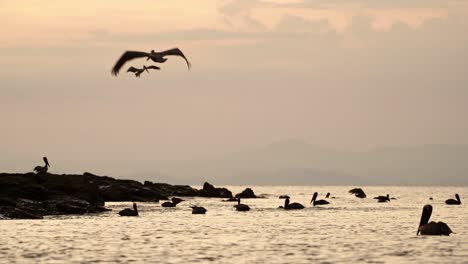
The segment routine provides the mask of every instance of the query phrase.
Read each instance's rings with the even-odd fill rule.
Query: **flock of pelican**
[[[183,53],[178,47],[171,49],[159,52],[152,50],[150,52],[134,51],[125,51],[121,56],[112,69],[111,72],[114,76],[117,76],[120,70],[124,65],[126,63],[131,60],[138,58],[146,58],[147,61],[150,60],[157,63],[163,63],[167,60],[166,56],[178,56],[183,58],[186,61],[189,71],[191,67],[190,63]],[[143,64],[143,68],[137,68],[132,66],[128,68],[127,72],[133,72],[137,78],[141,75],[145,71],[149,73],[148,69],[160,70],[160,67],[153,65],[147,66]]]
[[[431,205],[424,205],[422,214],[419,226],[417,231],[417,235],[448,235],[453,232],[445,222],[435,222],[433,221],[429,222],[433,209]],[[278,208],[289,210],[297,210],[304,209],[305,206],[296,202],[290,203],[290,197],[287,195],[280,195],[279,199],[285,199],[284,206],[279,206]],[[119,212],[119,216],[139,216],[139,215],[136,203],[133,203],[133,209],[127,208]],[[250,206],[241,203],[241,198],[240,197],[223,201],[237,201],[237,204],[233,206],[238,211],[250,211]],[[35,166],[34,171],[38,174],[42,174],[47,173],[48,169],[50,166],[47,157],[43,157],[44,166]],[[176,197],[172,197],[171,202],[168,201],[161,204],[162,207],[175,207],[184,200]],[[326,200],[317,200],[318,194],[315,191],[310,202],[314,206],[331,204]],[[367,196],[361,188],[355,188],[349,191],[349,192],[360,198],[364,198]],[[448,199],[444,202],[448,205],[461,205],[461,200],[459,195],[455,194],[455,199]],[[192,214],[204,214],[208,211],[204,207],[196,206],[190,206],[192,209]],[[389,193],[385,196],[381,196],[373,197],[379,202],[390,202],[391,199]],[[330,198],[330,193],[327,193],[326,198]],[[431,196],[430,200],[433,200]]]

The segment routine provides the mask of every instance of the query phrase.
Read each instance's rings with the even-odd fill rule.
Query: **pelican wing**
[[[145,67],[148,69],[150,69],[160,70],[160,67],[153,65]]]
[[[189,71],[191,67],[191,64],[179,48],[174,48],[169,50],[168,50],[160,52],[160,53],[162,57],[171,55],[175,56],[179,56],[183,58],[184,58],[185,62],[186,61]]]
[[[137,58],[144,57],[146,57],[150,54],[146,52],[134,51],[125,51],[116,63],[112,69],[112,74],[116,76],[121,68],[127,61]]]

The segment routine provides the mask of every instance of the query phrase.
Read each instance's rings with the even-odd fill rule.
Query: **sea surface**
[[[353,186],[251,186],[257,195],[265,195],[264,199],[243,199],[242,203],[248,204],[252,210],[248,212],[236,212],[232,202],[222,202],[220,198],[188,198],[175,208],[163,208],[157,203],[138,203],[140,217],[119,217],[119,210],[131,207],[131,202],[105,203],[113,211],[100,214],[79,216],[55,216],[40,220],[0,220],[0,263],[211,263],[468,263],[468,208],[464,205],[448,206],[443,202],[457,193],[463,198],[468,196],[468,187],[362,187],[369,198],[359,199],[348,193]],[[450,236],[415,236],[424,204],[433,204],[433,214],[431,220],[446,222],[455,233]],[[291,202],[299,202],[306,206],[305,210],[289,211],[277,208],[285,202],[277,197],[284,194],[291,195]],[[318,192],[322,200],[327,192],[331,192],[330,205],[314,207],[308,204],[314,191]],[[208,211],[206,215],[192,215],[189,205],[203,205]],[[378,203],[371,197],[388,194],[396,199],[388,203]],[[225,186],[235,193],[241,192],[246,186]]]

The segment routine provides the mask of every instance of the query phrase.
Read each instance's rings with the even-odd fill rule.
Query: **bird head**
[[[313,203],[316,199],[318,195],[318,193],[316,192],[314,192],[313,196],[310,203]]]
[[[45,163],[46,166],[49,167],[50,167],[47,157],[43,157],[43,159]]]

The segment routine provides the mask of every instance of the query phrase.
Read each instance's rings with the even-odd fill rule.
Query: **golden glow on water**
[[[457,192],[463,197],[468,197],[468,189],[459,187],[363,187],[369,198],[360,200],[347,193],[351,187],[253,187],[257,194],[268,194],[268,199],[246,199],[242,201],[253,209],[249,212],[236,212],[231,203],[221,202],[221,199],[189,198],[174,209],[163,208],[154,203],[139,203],[140,217],[119,217],[117,213],[120,209],[129,207],[131,203],[108,203],[114,211],[98,215],[53,217],[46,220],[14,220],[2,221],[0,226],[1,236],[0,259],[10,262],[101,262],[131,262],[189,263],[213,261],[219,263],[364,263],[465,263],[468,257],[467,222],[468,211],[465,206],[447,206],[443,202]],[[415,236],[423,205],[430,202],[434,208],[432,220],[446,222],[455,233],[449,237],[439,236],[429,237]],[[276,208],[284,202],[276,197],[281,194],[290,194],[292,202],[299,202],[307,206],[306,210],[286,211]],[[318,191],[321,200],[328,191],[335,197],[328,206],[312,207],[308,205],[313,191]],[[371,197],[388,194],[399,199],[380,205]],[[189,204],[197,204],[208,209],[207,215],[192,215]],[[235,192],[241,191],[242,187],[228,187]]]

